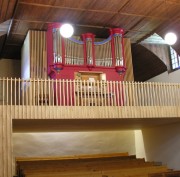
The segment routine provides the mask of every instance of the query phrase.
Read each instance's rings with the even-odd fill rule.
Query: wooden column
[[[12,144],[12,120],[10,115],[11,109],[11,107],[9,107],[2,105],[4,106],[0,106],[0,177],[12,177],[13,175],[13,161]]]

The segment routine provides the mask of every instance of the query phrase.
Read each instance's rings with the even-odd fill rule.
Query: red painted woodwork
[[[81,36],[84,43],[83,49],[84,55],[84,65],[66,65],[65,62],[65,50],[64,39],[62,36],[62,63],[53,63],[53,39],[52,32],[54,28],[60,28],[61,24],[59,23],[48,24],[47,37],[47,47],[48,67],[48,75],[53,79],[74,79],[74,73],[80,71],[93,71],[102,72],[106,74],[106,79],[109,81],[122,81],[124,77],[125,73],[126,70],[125,65],[121,66],[115,66],[116,63],[115,58],[115,50],[114,37],[112,36],[119,34],[121,35],[123,39],[123,35],[124,31],[120,28],[116,28],[110,29],[110,34],[112,38],[111,41],[112,55],[113,63],[112,67],[98,66],[95,65],[95,56],[94,39],[95,35],[91,33],[86,33]],[[89,37],[92,41],[92,55],[93,63],[92,65],[88,65],[87,60],[87,54],[86,41]],[[124,58],[124,49],[123,40],[121,42],[122,43],[123,59],[123,64],[125,63]]]
[[[85,67],[86,65],[89,69],[90,71],[94,66],[95,68],[95,51],[93,43],[94,45],[94,39],[95,35],[91,33],[86,33],[81,35],[84,42],[84,61]],[[86,42],[87,40],[91,40],[92,42],[92,47],[91,45],[92,49],[92,57],[93,63],[92,64],[88,64],[87,62],[88,60],[87,53],[87,49]]]

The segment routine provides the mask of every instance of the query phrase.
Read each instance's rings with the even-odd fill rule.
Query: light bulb
[[[67,24],[63,24],[60,28],[60,33],[64,38],[68,38],[72,36],[74,32],[74,30],[72,26],[73,25]]]
[[[177,37],[175,33],[170,32],[165,35],[165,40],[167,44],[172,45],[176,43],[177,39]]]

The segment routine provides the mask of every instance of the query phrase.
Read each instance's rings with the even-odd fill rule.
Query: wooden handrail
[[[169,83],[147,82],[129,82],[107,81],[98,81],[92,82],[83,80],[70,80],[64,79],[60,80],[40,79],[33,79],[25,80],[18,78],[0,78],[0,104],[6,105],[43,106],[180,106],[180,83]]]

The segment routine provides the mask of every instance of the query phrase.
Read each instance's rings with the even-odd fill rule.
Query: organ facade
[[[85,33],[80,36],[76,36],[71,38],[63,38],[60,34],[59,29],[62,24],[54,24],[48,25],[47,36],[47,45],[48,67],[48,75],[53,79],[75,79],[74,73],[81,71],[93,73],[103,72],[107,76],[108,80],[120,81],[124,80],[124,77],[126,69],[124,51],[123,36],[124,32],[122,28],[117,28],[109,29],[109,37],[106,39],[97,40],[94,34],[90,33]]]

